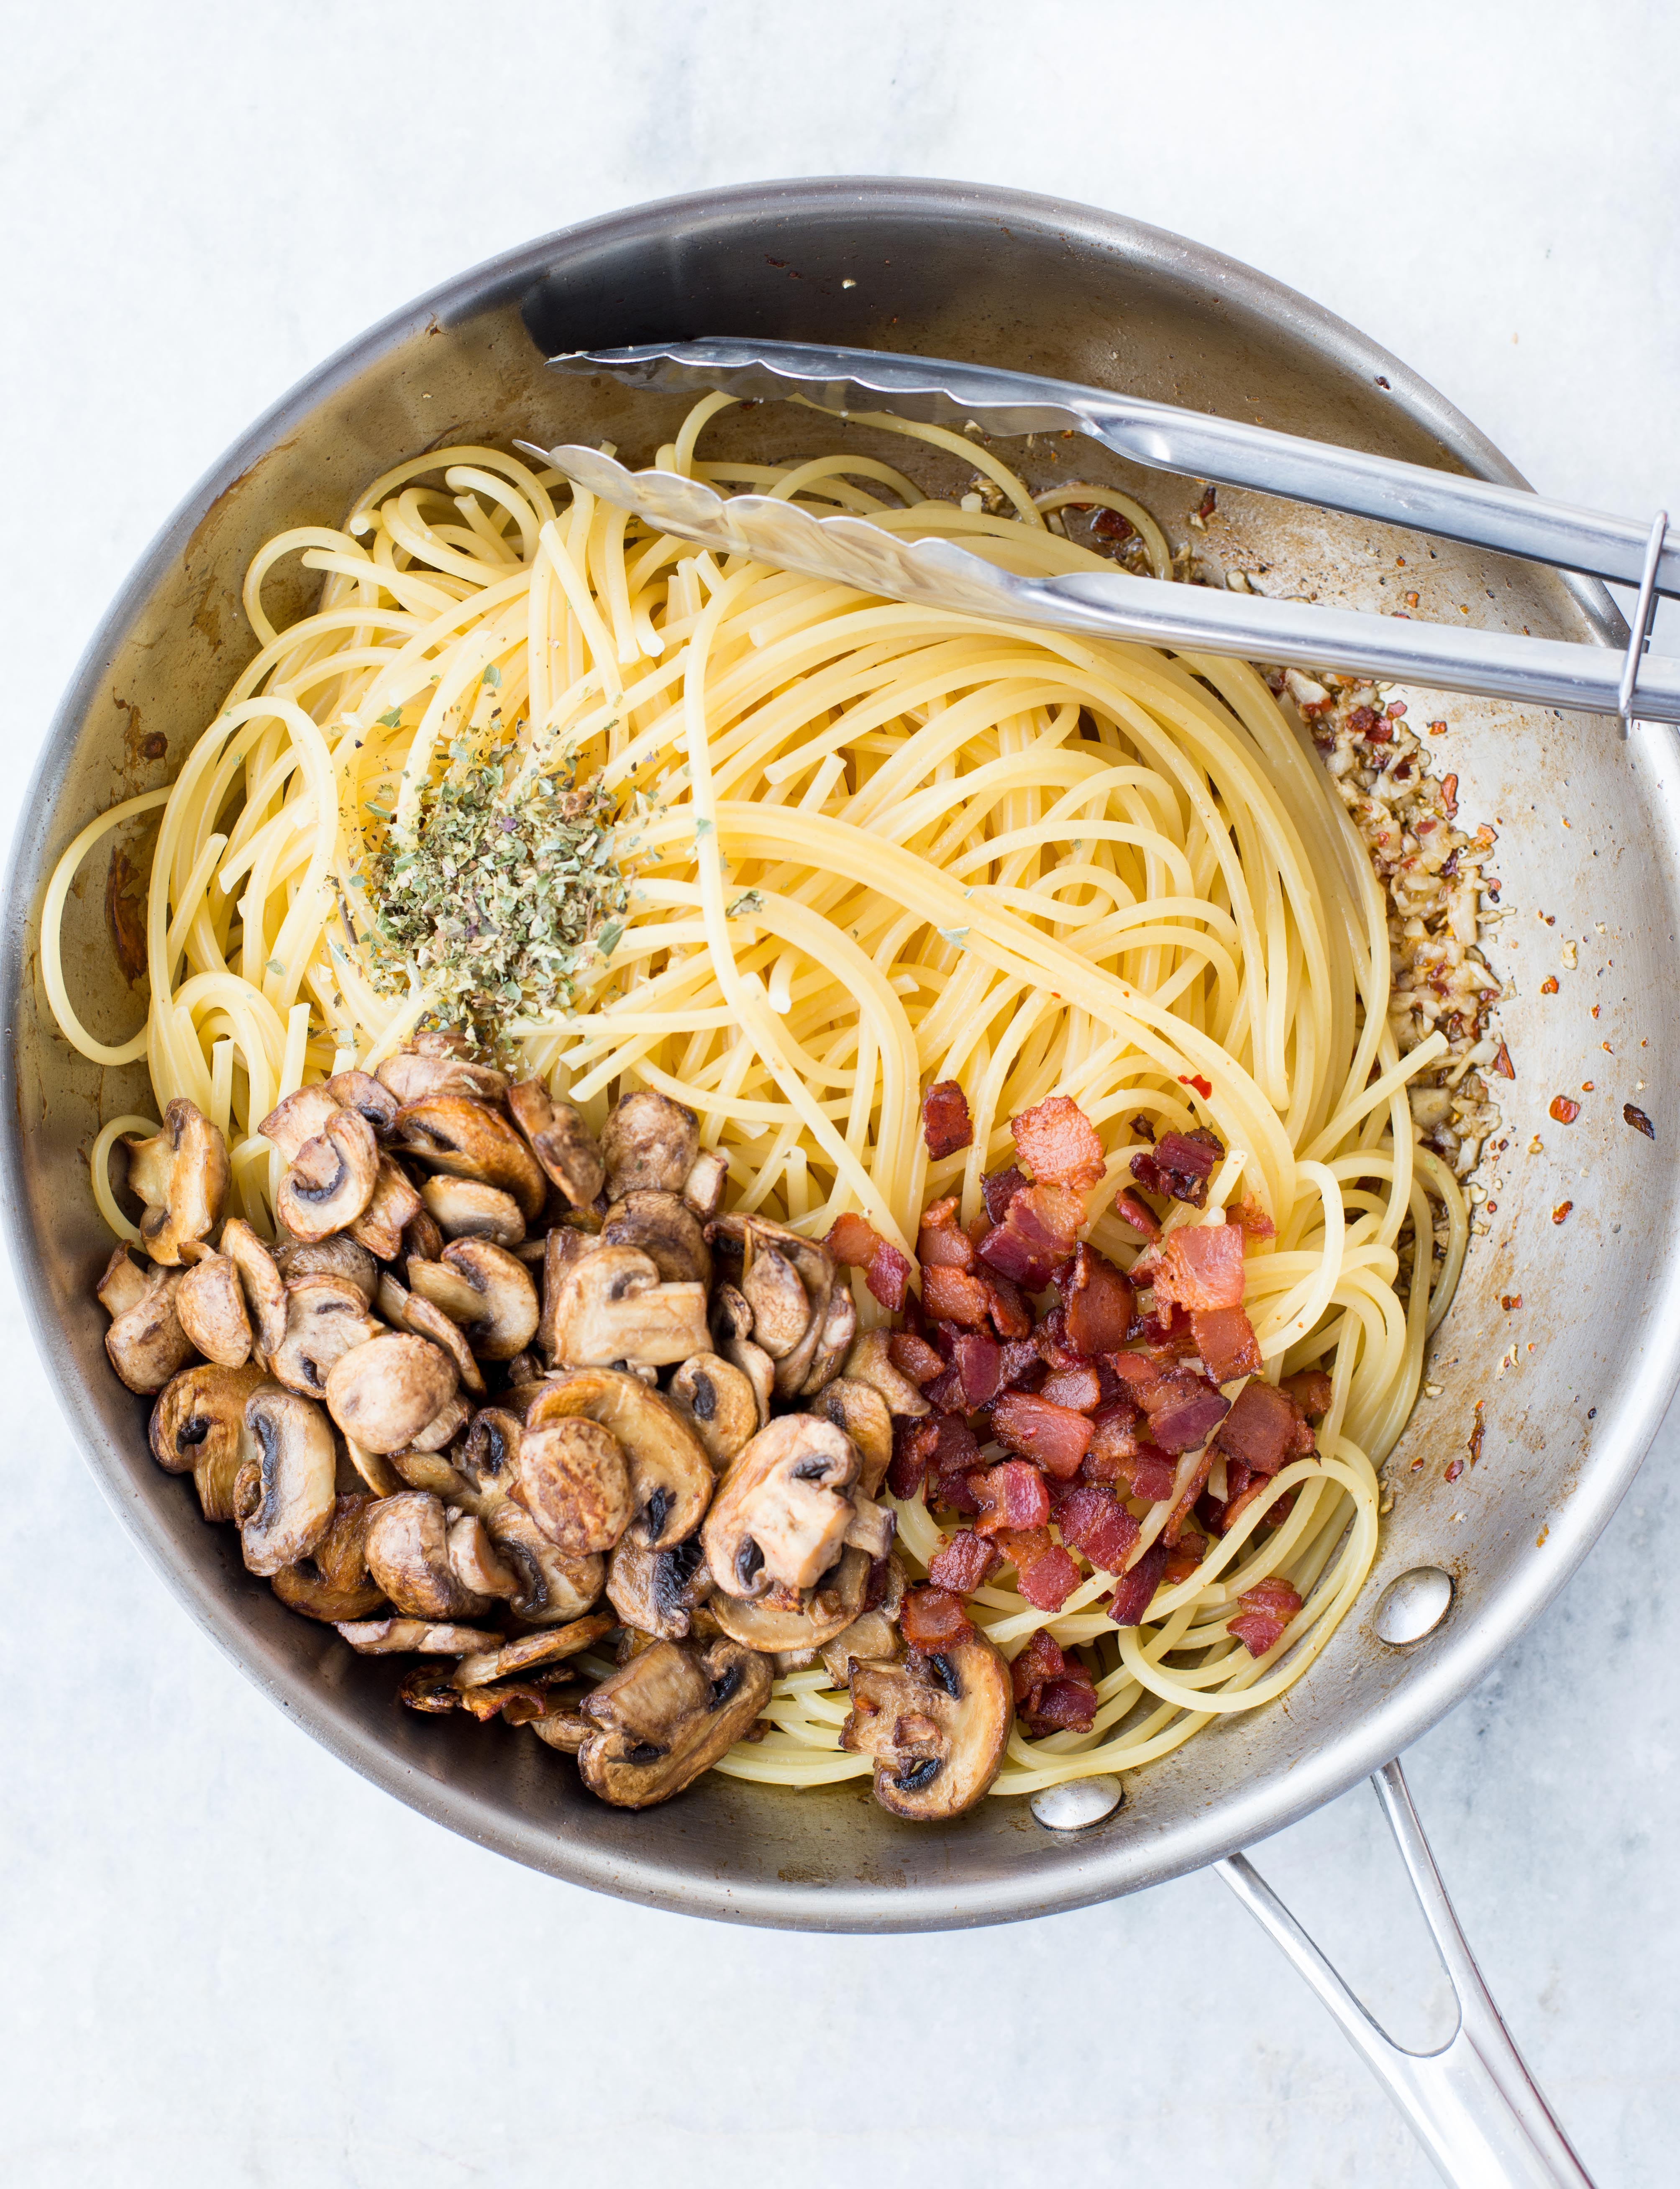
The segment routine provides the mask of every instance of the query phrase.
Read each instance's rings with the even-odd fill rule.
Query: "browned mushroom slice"
[[[857,1326],[857,1309],[851,1292],[844,1278],[837,1278],[830,1292],[820,1335],[809,1369],[799,1387],[799,1395],[810,1399],[823,1391],[839,1373],[840,1367],[854,1340]]]
[[[836,1687],[847,1687],[852,1663],[865,1660],[893,1660],[902,1654],[902,1642],[897,1623],[904,1593],[904,1573],[897,1559],[893,1557],[870,1569],[863,1609],[851,1625],[822,1647],[820,1653],[825,1667]]]
[[[426,1260],[410,1255],[404,1268],[410,1292],[432,1302],[457,1324],[464,1326],[478,1314],[481,1303],[466,1278],[436,1259]],[[381,1311],[399,1324],[402,1319],[400,1309],[386,1304],[395,1301],[402,1291],[390,1276],[382,1276],[379,1295]]]
[[[648,1189],[681,1194],[699,1153],[699,1124],[693,1111],[656,1092],[643,1089],[620,1098],[609,1115],[601,1139],[608,1200],[615,1202],[633,1191]]]
[[[511,1085],[506,1101],[515,1122],[529,1141],[544,1172],[573,1208],[590,1208],[603,1188],[606,1173],[601,1150],[579,1109],[567,1101],[554,1102],[542,1081],[534,1079]]]
[[[325,1083],[325,1092],[343,1108],[355,1111],[361,1115],[379,1140],[389,1134],[399,1106],[394,1095],[370,1074],[354,1068],[334,1076]]]
[[[768,1425],[774,1392],[774,1366],[767,1355],[752,1339],[732,1337],[724,1341],[722,1350],[725,1360],[744,1377],[752,1390],[757,1411],[759,1428]]]
[[[842,1746],[876,1758],[873,1789],[877,1802],[897,1815],[914,1821],[940,1821],[960,1813],[984,1795],[1000,1769],[1014,1717],[1010,1668],[992,1643],[977,1635],[930,1655],[914,1651],[902,1663],[857,1662],[850,1673],[851,1711],[841,1734]]]
[[[399,1111],[394,1130],[404,1151],[428,1168],[455,1176],[471,1178],[508,1191],[529,1223],[540,1213],[546,1197],[546,1185],[541,1170],[519,1134],[500,1114],[462,1096],[440,1096],[409,1104]]]
[[[552,1312],[544,1319],[556,1363],[566,1366],[608,1366],[619,1361],[654,1368],[676,1363],[709,1348],[706,1288],[696,1283],[664,1284],[651,1257],[631,1247],[601,1246],[566,1268],[555,1292]]]
[[[702,1221],[712,1219],[720,1211],[729,1172],[727,1159],[716,1150],[703,1150],[695,1159],[682,1188],[682,1200]]]
[[[406,1293],[388,1277],[382,1281],[380,1300],[382,1309],[394,1326],[429,1340],[452,1361],[461,1383],[475,1396],[484,1396],[485,1388],[483,1375],[461,1329],[451,1318],[427,1298]],[[402,1301],[400,1311],[394,1312],[385,1305],[387,1293]]]
[[[383,1592],[370,1575],[365,1556],[365,1530],[375,1501],[365,1494],[338,1496],[328,1529],[305,1560],[280,1569],[271,1577],[274,1592],[289,1609],[330,1625],[369,1618],[385,1601]]]
[[[245,1426],[245,1402],[264,1380],[261,1368],[249,1364],[231,1368],[205,1364],[184,1369],[170,1381],[153,1409],[150,1427],[150,1447],[159,1464],[172,1473],[191,1470],[206,1520],[220,1523],[232,1519],[234,1488],[242,1466],[259,1457],[257,1445]]]
[[[288,1316],[283,1275],[274,1256],[246,1222],[235,1217],[224,1223],[219,1242],[220,1252],[234,1264],[238,1275],[253,1334],[253,1348],[260,1361],[283,1340]],[[299,1253],[320,1254],[325,1247],[296,1248]],[[347,1240],[343,1244],[352,1253],[357,1252]]]
[[[863,1614],[870,1570],[870,1558],[863,1551],[844,1549],[832,1570],[812,1587],[799,1592],[795,1604],[782,1607],[772,1600],[752,1601],[732,1598],[717,1588],[708,1600],[707,1609],[724,1632],[748,1647],[769,1654],[800,1654],[812,1662],[819,1649],[850,1627]]]
[[[506,1499],[483,1516],[498,1551],[514,1569],[520,1582],[519,1592],[507,1598],[509,1609],[525,1623],[543,1628],[576,1619],[600,1600],[605,1580],[605,1560],[597,1554],[570,1559],[547,1539],[523,1508]]]
[[[426,1210],[445,1240],[468,1237],[486,1238],[510,1251],[521,1245],[526,1238],[526,1223],[518,1202],[501,1188],[438,1172],[425,1179],[419,1189]]]
[[[313,1243],[350,1227],[367,1211],[380,1177],[380,1154],[372,1130],[359,1111],[337,1108],[320,1134],[303,1143],[280,1184],[275,1203],[278,1219],[295,1238]]]
[[[387,1619],[335,1623],[341,1637],[361,1654],[420,1654],[460,1657],[496,1648],[503,1638],[492,1631],[450,1623],[440,1623],[410,1618]]]
[[[557,1358],[558,1321],[563,1302],[569,1315],[573,1305],[566,1289],[567,1272],[595,1247],[596,1241],[592,1236],[567,1225],[556,1225],[542,1238],[542,1310],[535,1338],[536,1349],[550,1361]]]
[[[677,1195],[642,1188],[627,1194],[607,1210],[600,1236],[602,1244],[636,1247],[650,1256],[664,1281],[710,1284],[713,1261],[699,1219]]]
[[[892,1420],[885,1400],[875,1386],[848,1375],[832,1380],[811,1403],[810,1411],[841,1428],[857,1448],[862,1462],[857,1485],[863,1496],[873,1499],[879,1495],[893,1454]]]
[[[446,1505],[459,1504],[470,1486],[459,1469],[442,1453],[414,1447],[391,1455],[380,1462],[398,1479],[383,1494],[394,1495],[404,1487],[428,1490],[442,1498]]]
[[[345,1279],[333,1275],[303,1275],[286,1280],[286,1323],[283,1338],[269,1356],[269,1372],[288,1389],[309,1398],[323,1398],[331,1369],[346,1353],[382,1334],[382,1325],[367,1313],[366,1303],[358,1287]]]
[[[322,1411],[309,1400],[266,1382],[252,1393],[245,1406],[245,1425],[257,1445],[257,1459],[242,1468],[234,1487],[234,1516],[240,1524],[243,1559],[249,1571],[266,1578],[308,1556],[332,1522],[336,1499],[337,1456],[330,1423]]]
[[[582,1715],[575,1701],[556,1701],[540,1716],[527,1722],[531,1731],[546,1745],[563,1753],[576,1756],[594,1728]]]
[[[377,1282],[377,1268],[372,1254],[349,1236],[337,1235],[318,1242],[305,1242],[283,1235],[270,1258],[280,1280],[328,1275],[352,1284],[361,1292],[365,1304],[371,1307]],[[235,1228],[231,1222],[223,1230],[222,1244],[223,1252],[233,1253],[229,1236]],[[280,1295],[284,1306],[283,1284]]]
[[[597,1613],[505,1644],[498,1649],[463,1658],[451,1677],[460,1689],[480,1687],[564,1661],[585,1649],[611,1630],[614,1623],[610,1615]]]
[[[461,1692],[454,1686],[451,1671],[442,1665],[423,1665],[412,1669],[399,1681],[397,1691],[399,1700],[406,1706],[428,1714],[445,1714],[461,1707]]]
[[[659,1638],[683,1639],[690,1633],[694,1611],[712,1594],[712,1582],[697,1535],[666,1549],[655,1551],[631,1537],[620,1541],[608,1561],[607,1592],[609,1601],[627,1626]]]
[[[812,1376],[829,1328],[829,1309],[835,1287],[835,1265],[824,1246],[758,1214],[731,1214],[718,1219],[712,1228],[720,1255],[740,1256],[739,1290],[755,1315],[750,1336],[775,1361],[774,1389],[783,1400],[800,1394]],[[798,1292],[788,1281],[789,1271],[797,1281]]]
[[[512,1360],[523,1349],[535,1333],[540,1316],[536,1289],[529,1270],[507,1250],[483,1237],[456,1240],[444,1250],[440,1264],[465,1286],[477,1306],[464,1322],[467,1343],[480,1359],[498,1361]]]
[[[791,1354],[805,1336],[812,1312],[804,1286],[791,1260],[772,1246],[761,1248],[743,1276],[740,1289],[753,1313],[752,1336],[774,1362]]]
[[[608,1678],[582,1701],[582,1713],[595,1728],[578,1753],[580,1773],[591,1791],[615,1806],[642,1809],[679,1793],[715,1763],[752,1725],[769,1697],[773,1677],[766,1659],[723,1637],[705,1644],[659,1641]]]
[[[381,1063],[376,1075],[380,1084],[388,1090],[400,1106],[438,1098],[462,1098],[484,1104],[501,1102],[508,1090],[507,1076],[494,1068],[472,1062],[463,1055],[426,1054],[417,1044]]]
[[[342,1440],[345,1452],[353,1471],[376,1498],[398,1494],[405,1486],[406,1478],[398,1472],[388,1457],[373,1452],[358,1443],[353,1437],[344,1436]]]
[[[667,1394],[691,1421],[715,1468],[721,1470],[729,1464],[761,1426],[759,1400],[750,1379],[742,1370],[713,1353],[701,1351],[682,1363],[672,1377]]]
[[[537,1430],[528,1426],[518,1444],[512,1494],[564,1554],[574,1558],[609,1550],[618,1542],[634,1515],[625,1451],[611,1433],[588,1418],[565,1418]]]
[[[570,1418],[587,1418],[608,1432],[623,1451],[634,1514],[633,1533],[653,1548],[668,1548],[695,1532],[712,1494],[715,1475],[696,1433],[664,1396],[629,1373],[588,1367],[544,1380],[526,1410],[528,1436]]]
[[[445,1242],[444,1235],[427,1208],[423,1207],[404,1226],[402,1236],[401,1253],[405,1260],[436,1261],[442,1253]],[[490,1192],[495,1189],[479,1188],[481,1191]],[[454,1183],[472,1183],[463,1181],[450,1181]]]
[[[156,1265],[132,1255],[127,1245],[120,1243],[113,1249],[95,1289],[95,1296],[113,1320],[139,1304],[153,1287]]]
[[[452,1360],[427,1340],[404,1332],[379,1336],[342,1355],[328,1373],[325,1400],[333,1419],[346,1435],[376,1455],[406,1449],[455,1394],[458,1378]]]
[[[369,1571],[399,1613],[418,1619],[452,1621],[476,1618],[488,1609],[493,1597],[463,1580],[450,1556],[450,1529],[444,1504],[434,1494],[420,1490],[407,1490],[375,1502],[366,1524],[365,1554]]]
[[[184,1251],[200,1255],[184,1273],[175,1292],[175,1313],[189,1341],[209,1360],[221,1366],[237,1367],[249,1360],[252,1348],[252,1332],[235,1265],[227,1256],[190,1247]]]
[[[443,1452],[470,1424],[474,1414],[472,1404],[457,1392],[434,1418],[415,1435],[407,1449],[428,1453]]]
[[[891,1332],[884,1328],[876,1328],[859,1335],[851,1349],[843,1369],[845,1377],[867,1383],[880,1394],[891,1415],[921,1417],[931,1411],[930,1403],[919,1389],[892,1364],[888,1351]]]
[[[261,1122],[257,1128],[290,1166],[306,1143],[321,1134],[342,1106],[324,1084],[315,1083],[301,1088],[282,1100]]]
[[[379,1261],[393,1259],[401,1247],[404,1228],[422,1212],[420,1196],[409,1178],[389,1156],[381,1156],[373,1194],[365,1211],[349,1228],[351,1240]]]
[[[194,1348],[176,1313],[175,1297],[182,1277],[179,1270],[153,1265],[143,1276],[139,1271],[139,1290],[119,1266],[115,1254],[99,1287],[107,1302],[120,1298],[128,1303],[115,1316],[105,1333],[106,1351],[119,1377],[131,1390],[147,1395],[161,1391],[192,1356]],[[134,1269],[124,1251],[118,1250],[127,1270]]]
[[[800,1592],[811,1587],[835,1564],[855,1519],[852,1490],[861,1462],[857,1449],[834,1423],[806,1414],[773,1419],[740,1453],[721,1485],[704,1524],[703,1541],[708,1564],[719,1587],[740,1598],[760,1598],[775,1587]]]
[[[146,1206],[139,1225],[142,1242],[154,1262],[169,1267],[183,1262],[183,1246],[206,1239],[221,1216],[230,1172],[223,1134],[189,1100],[178,1097],[167,1104],[162,1130],[148,1139],[122,1136],[128,1155],[128,1184]]]

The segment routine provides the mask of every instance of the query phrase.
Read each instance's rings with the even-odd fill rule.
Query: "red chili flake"
[[[1630,1103],[1623,1105],[1623,1121],[1655,1142],[1656,1137],[1652,1122],[1644,1111]]]
[[[1490,1069],[1495,1073],[1512,1080],[1515,1078],[1514,1070],[1506,1042],[1502,1038],[1498,1050]]]
[[[1212,1092],[1211,1083],[1204,1076],[1194,1075],[1179,1075],[1179,1083],[1190,1085],[1203,1100],[1210,1100]]]
[[[1595,1091],[1595,1083],[1589,1080],[1581,1083],[1581,1092],[1586,1093]]]
[[[1597,1020],[1600,1015],[1600,1006],[1596,1004],[1591,1007],[1590,1015],[1592,1019]]]
[[[1495,1200],[1490,1199],[1483,1203],[1484,1213],[1490,1215],[1496,1213],[1498,1203]]]
[[[1559,993],[1559,983],[1555,976],[1549,976],[1541,983],[1541,993],[1549,995]]]
[[[1099,536],[1122,542],[1134,536],[1135,529],[1120,512],[1105,507],[1093,522],[1092,529]]]
[[[1560,1093],[1551,1102],[1548,1113],[1554,1121],[1563,1124],[1571,1124],[1578,1118],[1581,1107],[1579,1103]]]
[[[1210,485],[1207,489],[1197,508],[1196,514],[1204,521],[1215,513],[1217,505],[1215,488]]]
[[[1566,1200],[1557,1206],[1552,1213],[1552,1219],[1555,1225],[1561,1225],[1568,1217],[1571,1212],[1573,1206],[1572,1201]]]
[[[1445,1479],[1449,1482],[1456,1482],[1463,1473],[1464,1462],[1462,1459],[1455,1457],[1449,1464],[1445,1471]]]
[[[1427,727],[1432,733],[1443,734],[1446,732],[1448,726],[1445,720],[1435,720],[1429,722]]]
[[[1523,1304],[1523,1297],[1519,1294],[1504,1295],[1501,1297],[1502,1309],[1507,1312],[1521,1307]]]
[[[1458,809],[1457,797],[1458,778],[1455,772],[1443,777],[1441,783],[1441,795],[1444,810],[1449,817],[1456,816]],[[1445,728],[1445,725],[1431,724],[1431,729]]]
[[[1387,721],[1380,718],[1374,718],[1366,733],[1368,742],[1382,744],[1393,741],[1393,732]]]

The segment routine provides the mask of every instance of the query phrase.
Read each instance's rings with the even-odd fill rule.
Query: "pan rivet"
[[[1416,1643],[1431,1632],[1445,1615],[1452,1601],[1455,1586],[1450,1575],[1439,1567],[1425,1564],[1403,1574],[1389,1585],[1379,1601],[1373,1624],[1379,1639],[1393,1647]]]
[[[1067,1781],[1040,1790],[1032,1797],[1030,1806],[1036,1820],[1049,1830],[1062,1832],[1078,1831],[1104,1820],[1120,1806],[1123,1797],[1120,1779],[1107,1774]]]

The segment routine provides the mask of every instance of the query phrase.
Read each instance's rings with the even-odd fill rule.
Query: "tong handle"
[[[1217,1863],[1217,1871],[1304,1977],[1401,2112],[1444,2180],[1456,2189],[1592,2189],[1592,2185],[1510,2038],[1460,1928],[1396,1760],[1373,1775],[1372,1780],[1456,1995],[1460,2019],[1451,2041],[1433,2053],[1414,2053],[1396,2044],[1372,2016],[1244,1853]]]

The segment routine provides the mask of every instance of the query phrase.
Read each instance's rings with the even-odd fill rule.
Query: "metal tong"
[[[871,410],[959,427],[971,419],[1002,435],[1073,429],[1149,467],[1284,496],[1640,586],[1626,654],[1596,647],[1157,582],[1117,570],[1040,578],[1015,576],[948,540],[905,540],[857,517],[818,518],[767,495],[721,495],[701,482],[653,470],[633,473],[597,449],[518,444],[589,489],[660,529],[699,544],[908,602],[1006,620],[1310,669],[1330,665],[1383,679],[1609,715],[1680,722],[1680,660],[1647,653],[1657,597],[1680,597],[1680,539],[1670,540],[1666,512],[1649,525],[1550,501],[1519,488],[1444,472],[1096,388],[950,360],[821,345],[718,338],[571,354],[549,360],[559,371],[602,373],[659,393],[718,390],[744,399],[804,398],[840,415]]]

